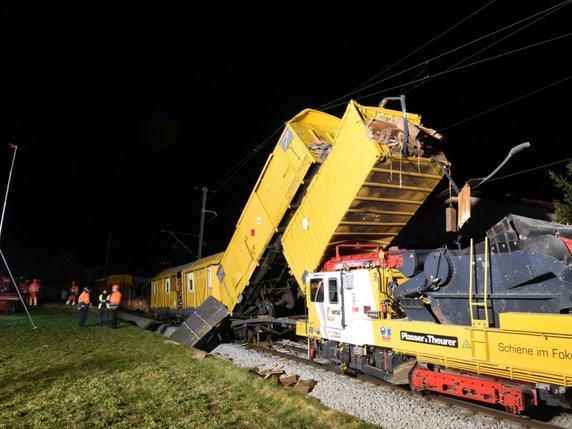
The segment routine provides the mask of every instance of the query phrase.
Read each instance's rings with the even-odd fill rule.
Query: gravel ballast
[[[302,380],[315,380],[317,383],[308,395],[316,398],[328,407],[354,416],[387,429],[409,429],[419,426],[422,422],[422,427],[450,429],[467,428],[496,428],[500,429],[523,428],[518,423],[502,422],[495,418],[479,415],[469,415],[459,408],[440,405],[437,401],[428,401],[421,396],[413,395],[361,381],[299,363],[261,353],[232,343],[225,343],[216,347],[211,353],[233,361],[235,365],[248,369],[256,367],[260,370],[280,370],[284,372],[282,377],[297,375]],[[554,418],[550,423],[565,428],[572,428],[572,414],[566,414]]]

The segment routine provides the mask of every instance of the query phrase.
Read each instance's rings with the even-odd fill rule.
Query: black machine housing
[[[491,327],[498,326],[498,314],[502,312],[521,312],[567,314],[572,312],[572,256],[570,250],[572,235],[572,227],[553,222],[538,220],[510,214],[487,231],[487,240],[474,246],[459,250],[441,248],[428,253],[410,251],[416,267],[414,275],[407,281],[395,287],[394,294],[402,310],[410,320],[437,322],[443,324],[471,325],[470,302],[486,302],[486,305],[474,306],[474,318],[485,319],[484,310],[488,311],[488,319]]]

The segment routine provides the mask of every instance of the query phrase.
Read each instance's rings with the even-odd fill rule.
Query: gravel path
[[[387,429],[410,429],[414,427],[422,427],[448,429],[470,428],[481,429],[487,428],[504,429],[514,429],[524,427],[515,423],[502,422],[490,417],[475,415],[468,415],[460,409],[443,406],[434,401],[428,401],[419,396],[414,396],[368,383],[345,377],[306,365],[271,356],[248,349],[235,344],[221,344],[211,352],[231,360],[238,366],[245,368],[271,369],[284,371],[283,377],[296,374],[302,380],[313,380],[318,381],[309,395],[318,399],[326,406],[360,418],[367,422],[375,424]],[[572,414],[566,414],[553,419],[551,423],[564,428],[572,429]]]

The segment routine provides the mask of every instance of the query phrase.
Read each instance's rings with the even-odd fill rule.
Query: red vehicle
[[[0,283],[0,313],[11,314],[20,311],[24,309],[20,296],[13,285],[11,284],[8,285]]]

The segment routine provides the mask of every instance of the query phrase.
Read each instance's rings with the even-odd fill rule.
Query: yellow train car
[[[133,290],[135,286],[134,276],[130,274],[113,274],[97,279],[97,292],[101,293],[104,289],[110,292],[113,284],[118,284],[122,292],[127,292]]]
[[[164,270],[151,279],[151,313],[153,317],[160,318],[165,318],[171,315],[185,314],[185,310],[183,307],[182,297],[183,283],[182,272],[192,266],[196,261],[191,262]]]
[[[185,286],[183,294],[183,306],[193,308],[197,308],[211,296],[219,300],[221,299],[221,285],[216,274],[221,262],[224,252],[220,252],[213,255],[202,258],[198,260],[186,270],[183,270],[183,282]]]
[[[151,314],[155,317],[162,319],[187,317],[210,296],[220,299],[220,283],[215,275],[224,252],[220,252],[191,262],[164,270],[151,279],[151,295],[150,300]]]
[[[150,287],[150,278],[131,274],[113,274],[95,280],[97,296],[105,289],[109,294],[112,289],[112,285],[118,285],[123,295],[120,307],[127,310],[138,311],[144,313],[149,313]]]

